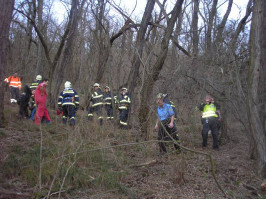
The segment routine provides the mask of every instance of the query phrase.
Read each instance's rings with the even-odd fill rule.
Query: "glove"
[[[58,109],[61,113],[63,111],[62,106],[59,106]]]
[[[61,115],[62,111],[60,111],[59,107],[56,111],[56,115]]]
[[[75,108],[75,110],[76,112],[79,108],[77,105]]]

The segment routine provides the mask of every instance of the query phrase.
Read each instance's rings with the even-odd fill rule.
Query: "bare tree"
[[[42,64],[43,49],[42,44],[40,40],[41,39],[38,39],[37,44],[37,56],[38,56],[36,68],[35,75],[41,74],[40,73],[40,72]],[[38,0],[37,12],[38,20],[38,27],[43,33],[43,0]]]
[[[155,82],[158,80],[160,72],[163,67],[165,60],[167,56],[169,43],[171,36],[173,32],[174,26],[177,20],[177,18],[182,9],[183,0],[180,0],[176,1],[175,5],[171,13],[172,13],[171,17],[168,22],[167,25],[161,44],[160,51],[157,58],[155,63],[151,70],[151,71],[146,78],[144,82],[143,87],[141,91],[141,100],[142,104],[140,106],[139,113],[138,117],[141,124],[141,130],[142,134],[147,134],[148,124],[149,124],[148,116],[150,107],[149,107],[148,103],[152,93],[149,91],[152,91]],[[147,139],[147,135],[145,136]]]
[[[222,35],[227,21],[229,14],[230,14],[233,2],[233,0],[229,0],[227,9],[225,14],[223,18],[221,23],[219,24],[217,28],[217,32],[215,42],[214,41],[215,46],[220,46],[220,45],[222,42]]]
[[[78,10],[78,0],[72,0],[71,9],[69,19],[71,23],[70,28],[69,36],[67,37],[65,46],[62,57],[62,61],[60,65],[58,67],[58,74],[56,80],[55,86],[52,98],[53,98],[55,102],[57,97],[58,97],[60,86],[63,80],[65,71],[69,72],[73,64],[74,50],[74,43],[75,41],[78,22],[78,11],[80,16],[81,15],[81,11],[85,2],[85,0],[83,0],[82,4],[80,8],[80,13]]]
[[[22,11],[20,10],[16,10],[23,15],[29,20],[30,20],[42,44],[47,60],[49,67],[49,82],[50,80],[49,89],[49,97],[53,97],[52,93],[53,77],[56,67],[58,63],[64,47],[66,40],[71,29],[72,22],[71,19],[69,19],[64,33],[61,39],[57,50],[53,59],[52,61],[51,56],[47,42],[45,40],[44,35],[38,27],[36,21]],[[54,98],[50,98],[50,104],[54,109],[55,105],[55,101]],[[70,8],[73,9],[73,8],[74,7]]]
[[[196,57],[198,54],[199,37],[198,30],[198,20],[199,4],[199,0],[193,0],[193,9],[192,26],[192,45],[193,43],[192,47],[193,47],[192,53],[193,57]]]
[[[231,47],[230,47],[232,51],[235,51],[236,47],[236,45],[237,39],[240,33],[243,29],[246,23],[246,22],[252,11],[252,4],[253,0],[249,0],[249,1],[246,8],[246,13],[245,15],[241,20],[238,25],[236,30],[230,43],[231,43]]]
[[[211,58],[212,52],[211,54],[212,48],[212,35],[214,19],[216,15],[217,10],[216,6],[217,7],[218,0],[213,0],[212,5],[212,6],[211,10],[209,14],[207,30],[206,37],[206,52],[209,58]]]
[[[266,55],[266,37],[265,33],[266,29],[266,2],[263,0],[254,0],[254,9],[251,28],[250,42],[251,46],[250,57],[249,78],[248,85],[248,115],[250,130],[255,143],[258,161],[258,165],[259,173],[262,178],[266,178],[266,128],[265,130],[266,114],[265,110],[266,108],[266,86],[265,82],[266,78],[266,63],[265,59]]]
[[[128,81],[128,87],[130,92],[133,93],[136,86],[136,81],[139,74],[139,70],[141,62],[140,59],[142,55],[145,42],[145,35],[151,18],[151,14],[153,10],[155,4],[155,0],[148,0],[146,5],[144,14],[143,14],[141,23],[140,28],[137,34],[136,45],[135,43],[137,53],[135,53],[133,58],[132,67],[129,74]]]
[[[0,6],[1,4],[0,11],[0,60],[0,97],[1,95],[0,102],[0,127],[2,127],[4,122],[4,112],[3,114],[4,106],[4,79],[4,74],[6,67],[7,69],[6,63],[7,65],[7,50],[9,42],[9,33],[10,25],[12,18],[12,14],[14,7],[14,0],[0,0]]]

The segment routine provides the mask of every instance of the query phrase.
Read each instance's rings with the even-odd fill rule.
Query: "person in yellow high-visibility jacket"
[[[218,119],[220,116],[220,105],[213,101],[215,100],[209,95],[208,94],[205,98],[205,103],[201,103],[198,107],[198,108],[202,113],[202,122],[203,126],[202,133],[202,137],[203,141],[202,146],[205,147],[207,146],[208,133],[210,129],[212,134],[213,140],[213,149],[218,150],[219,150],[218,137],[219,132],[218,129]]]

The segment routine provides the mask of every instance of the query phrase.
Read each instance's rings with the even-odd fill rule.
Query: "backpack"
[[[166,103],[170,105],[173,109],[175,117],[176,119],[177,117],[177,112],[176,111],[174,102],[170,100],[168,94],[163,94],[164,100],[163,98],[164,103]]]

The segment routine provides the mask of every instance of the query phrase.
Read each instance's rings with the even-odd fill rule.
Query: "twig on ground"
[[[128,166],[131,167],[141,167],[151,165],[157,163],[157,160],[150,160],[152,161],[147,161],[147,162],[135,165]]]
[[[218,182],[215,174],[214,167],[214,163],[211,155],[210,154],[195,150],[185,147],[179,144],[168,132],[160,120],[159,121],[164,130],[170,138],[174,144],[178,145],[180,148],[185,150],[199,154],[200,154],[204,155],[208,157],[211,165],[211,169],[212,175],[218,187],[222,192],[225,196],[226,199],[227,196],[225,192],[221,186]]]

